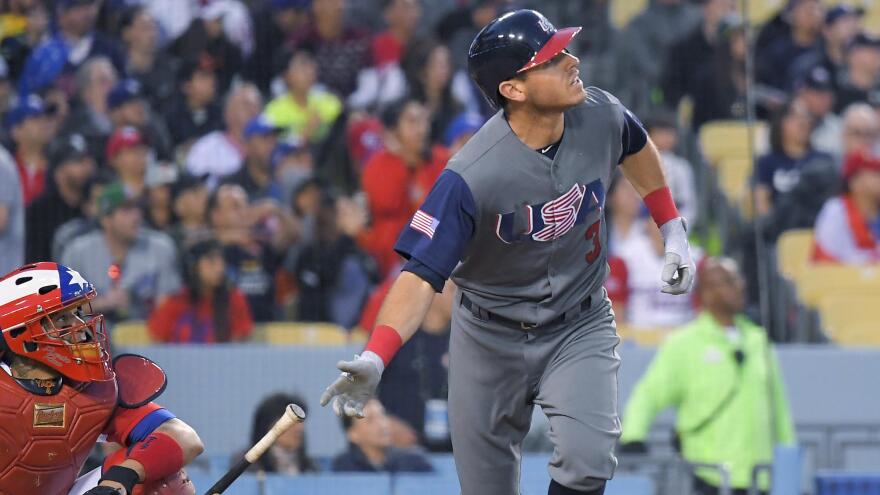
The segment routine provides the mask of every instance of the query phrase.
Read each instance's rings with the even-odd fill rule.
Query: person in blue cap
[[[133,79],[123,79],[112,88],[107,97],[107,107],[110,120],[115,131],[124,127],[135,127],[141,130],[148,138],[158,158],[164,160],[171,159],[171,139],[165,123],[152,114],[149,104],[144,95],[140,83]]]
[[[455,117],[446,128],[443,138],[443,143],[448,148],[450,157],[460,150],[472,136],[476,133],[486,120],[483,116],[477,113],[469,112],[463,112]]]
[[[228,178],[223,182],[237,184],[243,187],[247,194],[250,201],[269,198],[280,199],[281,195],[280,187],[275,181],[272,173],[271,164],[272,154],[276,146],[280,130],[266,115],[261,114],[250,120],[244,129],[245,153],[243,165],[238,172]]]
[[[45,186],[48,163],[44,150],[46,145],[53,139],[54,128],[42,99],[35,95],[31,95],[21,99],[6,116],[6,124],[12,139],[13,147],[10,151],[13,153],[23,192],[25,207],[42,194]]]
[[[125,67],[123,54],[117,43],[94,29],[100,3],[95,0],[57,0],[55,4],[56,8],[57,29],[50,39],[34,49],[27,61],[19,83],[19,93],[25,95],[40,91],[52,85],[61,86],[70,97],[74,91],[74,75],[80,66],[88,59],[99,56],[104,56],[110,59],[117,71],[122,72]]]

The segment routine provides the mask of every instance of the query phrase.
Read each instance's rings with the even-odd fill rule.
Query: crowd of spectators
[[[144,320],[153,339],[164,342],[223,342],[248,340],[257,324],[273,321],[319,321],[368,329],[401,261],[391,247],[449,159],[493,112],[467,77],[466,48],[481,26],[510,8],[537,7],[558,25],[584,25],[572,48],[582,57],[584,79],[612,92],[643,121],[659,151],[676,203],[690,224],[712,224],[695,179],[700,159],[683,144],[710,121],[746,118],[748,35],[734,0],[653,0],[623,27],[611,26],[609,2],[598,0],[513,1],[490,0],[4,0],[0,12],[0,273],[29,262],[51,259],[75,267],[99,290],[93,306],[112,322]],[[815,260],[859,264],[880,262],[880,39],[866,29],[861,9],[814,0],[789,0],[755,32],[753,43],[756,116],[769,124],[769,147],[756,161],[752,183],[755,215],[771,242],[785,229],[815,226]],[[671,327],[689,322],[698,312],[698,299],[660,294],[661,240],[631,185],[617,179],[607,196],[611,276],[607,284],[620,323],[643,327]],[[381,396],[389,411],[410,423],[422,444],[443,443],[445,435],[430,438],[429,404],[445,395],[444,375],[450,300],[439,298],[417,341],[388,371],[388,381],[416,370],[431,380],[388,387]]]

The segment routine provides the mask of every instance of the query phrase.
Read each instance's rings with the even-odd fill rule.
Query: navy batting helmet
[[[468,68],[471,77],[494,108],[501,106],[502,98],[498,90],[499,83],[514,77],[519,73],[549,61],[566,48],[575,35],[580,31],[582,27],[569,27],[558,30],[539,12],[524,9],[508,13],[492,21],[479,32],[470,46],[468,57]]]

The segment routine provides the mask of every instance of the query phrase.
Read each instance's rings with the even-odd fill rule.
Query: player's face
[[[565,109],[583,102],[585,96],[583,84],[579,76],[579,59],[565,50],[550,61],[525,72],[524,82],[526,87],[527,101],[534,107],[538,109]]]
[[[391,442],[391,423],[381,403],[376,400],[371,400],[366,404],[364,412],[366,418],[355,420],[349,432],[349,436],[353,443],[363,446],[375,448],[384,448],[389,446]]]
[[[49,337],[64,341],[68,344],[78,344],[91,342],[95,339],[90,328],[84,325],[85,321],[88,317],[88,307],[83,305],[79,306],[67,308],[52,314],[43,322],[43,326]],[[64,331],[77,326],[81,327],[72,332]]]

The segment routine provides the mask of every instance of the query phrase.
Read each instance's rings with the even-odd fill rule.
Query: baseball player
[[[90,313],[89,301],[97,295],[93,286],[76,271],[57,263],[43,262],[21,267],[0,279],[0,421],[0,495],[82,495],[191,495],[195,493],[182,468],[202,452],[203,446],[194,430],[165,409],[151,401],[164,390],[166,380],[161,368],[145,358],[133,355],[118,356],[111,364],[103,315]],[[100,436],[123,447],[105,461],[103,470],[99,468],[77,480],[77,474]]]
[[[549,419],[555,449],[549,469],[552,479],[548,494],[601,494],[617,463],[612,451],[620,432],[617,404],[618,339],[610,303],[601,284],[607,275],[604,201],[610,175],[618,165],[641,196],[663,235],[665,247],[664,292],[679,294],[689,291],[695,269],[690,258],[685,226],[666,185],[657,152],[639,121],[611,95],[597,88],[584,88],[578,76],[579,60],[566,49],[580,27],[557,30],[541,13],[521,9],[494,20],[479,32],[469,50],[469,74],[498,111],[451,160],[394,247],[408,261],[388,295],[363,354],[337,365],[343,373],[322,395],[321,404],[332,402],[335,413],[362,417],[364,404],[373,394],[387,363],[414,332],[448,276],[459,287],[454,306],[450,347],[449,414],[454,455],[463,495],[509,495],[519,493],[520,445],[528,430],[533,406],[538,404]]]

